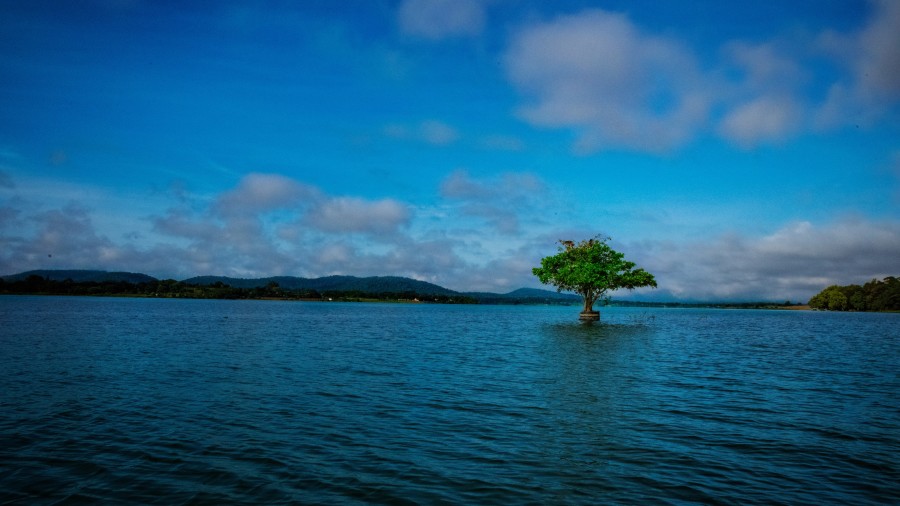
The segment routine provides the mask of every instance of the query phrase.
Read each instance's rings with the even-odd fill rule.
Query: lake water
[[[76,504],[96,502],[175,504],[897,504],[900,499],[900,315],[779,311],[607,308],[598,324],[579,323],[577,307],[470,306],[0,296],[0,504]]]

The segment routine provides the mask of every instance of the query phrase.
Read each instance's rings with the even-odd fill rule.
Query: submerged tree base
[[[600,319],[600,311],[582,311],[579,316],[579,320],[595,321]]]

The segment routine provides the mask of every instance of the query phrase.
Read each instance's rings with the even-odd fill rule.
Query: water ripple
[[[421,504],[444,503],[513,504],[888,504],[900,498],[900,338],[896,315],[699,310],[605,310],[600,324],[575,322],[571,308],[275,303],[266,302],[4,297],[0,302],[0,486],[1,504],[68,504],[106,502],[161,504]]]

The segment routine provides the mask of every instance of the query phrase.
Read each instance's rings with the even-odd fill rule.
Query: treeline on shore
[[[782,303],[761,301],[757,302],[656,302],[634,301],[612,301],[605,305],[616,307],[637,307],[660,308],[675,308],[698,309],[708,308],[721,309],[783,309],[797,307],[792,301],[786,301]]]
[[[900,311],[900,279],[891,276],[879,281],[874,279],[862,285],[830,286],[811,298],[808,304],[813,309],[840,311]]]
[[[127,296],[136,297],[215,299],[265,299],[343,301],[393,301],[462,304],[474,304],[479,301],[471,297],[457,294],[422,294],[410,291],[404,292],[372,292],[357,290],[335,290],[319,291],[311,289],[286,289],[273,282],[261,287],[245,288],[233,287],[221,282],[205,285],[195,284],[169,279],[134,283],[126,281],[94,281],[52,280],[41,276],[33,275],[22,280],[6,281],[0,278],[0,294],[35,295]]]

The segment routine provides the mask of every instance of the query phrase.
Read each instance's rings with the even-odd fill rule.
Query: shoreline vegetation
[[[900,281],[897,277],[889,276],[880,281],[873,279],[863,285],[829,286],[810,299],[809,306],[814,309],[834,311],[875,312],[900,312]]]
[[[138,273],[74,270],[41,270],[0,277],[0,295],[50,295],[243,300],[270,300],[324,302],[374,302],[507,305],[561,305],[572,306],[581,304],[581,296],[536,289],[521,289],[505,294],[478,292],[455,292],[439,286],[406,278],[389,277],[358,278],[347,276],[336,276],[314,279],[285,277],[254,279],[243,279],[207,276],[178,281],[171,279],[161,280]],[[700,308],[808,310],[809,306],[789,302],[654,302],[614,300],[604,305],[610,307]]]

